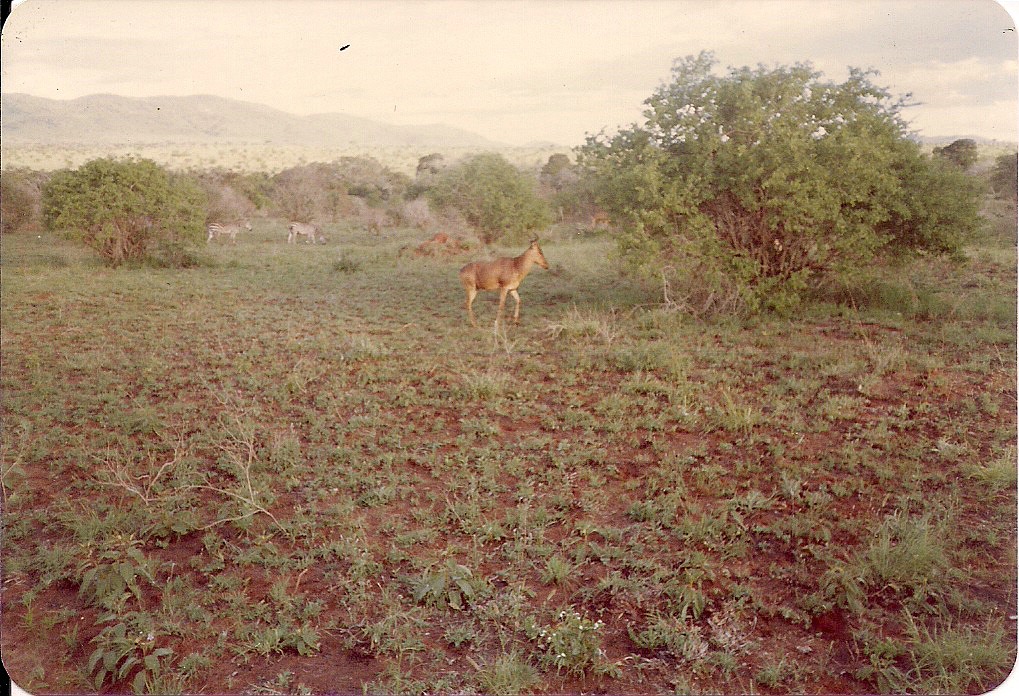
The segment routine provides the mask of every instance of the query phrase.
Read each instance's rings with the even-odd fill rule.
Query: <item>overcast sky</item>
[[[879,70],[875,82],[897,94],[910,92],[919,104],[904,113],[921,135],[976,136],[1016,141],[1019,56],[1015,19],[995,0],[632,0],[610,1],[546,0],[535,2],[384,0],[22,0],[2,31],[0,89],[64,100],[93,93],[145,96],[212,94],[263,104],[298,114],[338,112],[400,124],[448,123],[512,145],[541,140],[580,145],[585,135],[640,121],[644,99],[669,76],[673,59],[712,50],[722,67],[810,62],[828,78],[842,81],[849,66]],[[1015,12],[1016,1],[1003,3]]]

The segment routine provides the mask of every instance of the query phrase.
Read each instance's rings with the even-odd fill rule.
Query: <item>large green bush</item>
[[[625,225],[619,240],[621,255],[634,269],[662,283],[667,298],[693,312],[790,310],[811,286],[846,277],[875,259],[922,253],[953,254],[978,225],[979,188],[974,180],[941,158],[931,159],[910,138],[899,112],[905,104],[871,83],[868,73],[853,69],[845,83],[826,82],[808,65],[730,69],[725,75],[715,75],[713,55],[704,53],[675,62],[672,79],[646,100],[645,121],[610,137],[592,136],[579,151],[578,160],[594,186],[599,204]]]
[[[470,157],[437,173],[426,195],[435,208],[455,209],[476,229],[484,242],[489,243],[504,238],[508,241],[519,242],[529,233],[548,225],[551,221],[548,206],[537,196],[535,180],[517,169],[501,155],[493,153],[483,153]]]
[[[204,238],[205,195],[189,177],[168,172],[151,160],[132,160],[96,159],[77,169],[55,172],[43,190],[42,205],[44,221],[48,229],[68,231],[98,253],[103,260],[114,266],[128,262],[185,267],[196,262],[191,247]]]

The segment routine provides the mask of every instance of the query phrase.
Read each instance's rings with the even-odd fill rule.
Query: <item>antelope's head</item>
[[[538,237],[531,240],[528,251],[535,263],[545,269],[549,269],[549,265],[543,254],[543,253],[540,247]]]

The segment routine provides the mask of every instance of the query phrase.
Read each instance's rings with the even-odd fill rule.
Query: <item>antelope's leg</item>
[[[500,294],[499,303],[496,315],[495,324],[495,330],[497,333],[499,321],[502,315],[504,308],[506,298],[508,290],[504,288],[500,288]]]
[[[468,315],[472,326],[477,326],[476,320],[472,310],[472,305],[477,293],[477,290],[472,288],[466,288],[466,306]]]
[[[520,306],[521,302],[520,297],[516,289],[514,289],[509,292],[515,300],[516,304],[515,303],[514,322],[519,324]]]

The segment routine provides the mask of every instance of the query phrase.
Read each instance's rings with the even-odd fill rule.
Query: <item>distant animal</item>
[[[473,326],[477,324],[472,308],[473,302],[479,290],[490,291],[498,290],[500,294],[494,327],[496,331],[503,311],[507,294],[511,295],[515,301],[514,323],[519,323],[519,317],[521,301],[517,289],[528,274],[535,263],[547,270],[549,266],[536,237],[522,255],[515,257],[501,257],[489,262],[472,262],[462,267],[459,273],[460,280],[466,292],[466,306],[468,315]]]
[[[236,235],[243,229],[251,232],[252,227],[249,221],[246,221],[242,224],[225,224],[217,222],[210,222],[207,228],[208,235],[207,242],[211,241],[215,238],[222,236],[229,236],[232,242],[236,244]]]
[[[319,243],[323,243],[327,240],[321,233],[317,226],[312,224],[307,223],[293,222],[288,227],[289,233],[287,243],[296,243],[298,237],[303,236],[307,236],[309,244]]]

